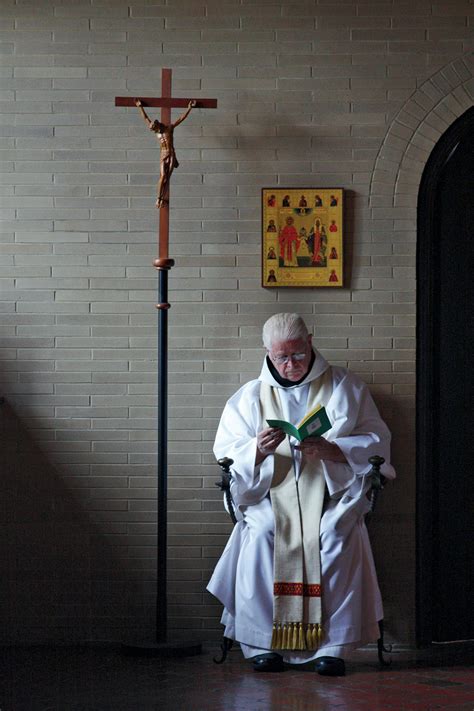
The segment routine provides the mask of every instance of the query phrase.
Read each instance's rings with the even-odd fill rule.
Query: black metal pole
[[[158,476],[157,497],[158,533],[157,556],[157,588],[156,611],[156,642],[161,643],[167,641],[167,512],[167,464],[168,368],[168,268],[159,268],[158,304],[162,305],[158,314],[158,447],[157,460]]]
[[[158,272],[158,302],[156,306],[159,312],[158,317],[158,411],[157,493],[157,562],[156,601],[156,628],[154,641],[141,640],[122,644],[122,651],[129,655],[189,656],[200,654],[203,646],[197,641],[179,641],[169,642],[167,638],[167,485],[168,474],[167,470],[168,450],[167,452],[168,431],[168,310],[171,306],[168,302],[168,274],[175,261],[168,258],[157,258],[153,263]]]

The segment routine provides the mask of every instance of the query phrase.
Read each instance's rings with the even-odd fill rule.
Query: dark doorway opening
[[[474,616],[472,612],[474,543],[474,431],[472,427],[473,373],[472,345],[473,341],[474,277],[473,253],[474,235],[474,108],[464,113],[442,136],[432,151],[421,180],[418,204],[417,281],[417,640],[419,645],[474,639]]]

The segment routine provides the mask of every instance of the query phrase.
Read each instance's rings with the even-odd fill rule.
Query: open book
[[[295,426],[288,422],[283,420],[272,419],[268,419],[267,422],[270,427],[276,427],[282,429],[285,433],[294,437],[299,441],[303,441],[307,436],[320,436],[329,430],[332,426],[327,415],[325,408],[319,405],[308,413],[299,424]]]

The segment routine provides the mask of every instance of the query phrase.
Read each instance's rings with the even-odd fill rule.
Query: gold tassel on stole
[[[272,634],[271,647],[272,649],[279,648],[278,645],[278,629],[280,626],[275,623],[273,625]]]
[[[294,649],[298,649],[298,626],[295,621],[291,626],[292,628],[291,633],[292,631],[291,638],[291,648]]]
[[[291,650],[315,650],[319,648],[323,637],[323,631],[321,625],[315,623],[307,624],[301,623],[273,623],[271,646],[272,649]]]
[[[304,624],[300,622],[298,626],[298,638],[297,649],[300,650],[304,650],[306,647],[304,630],[303,625]]]

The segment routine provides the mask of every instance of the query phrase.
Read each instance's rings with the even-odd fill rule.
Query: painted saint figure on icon
[[[280,260],[281,266],[298,266],[297,257],[297,253],[299,245],[299,240],[297,231],[294,225],[294,218],[291,216],[287,216],[285,226],[281,228],[279,236],[280,256]]]

